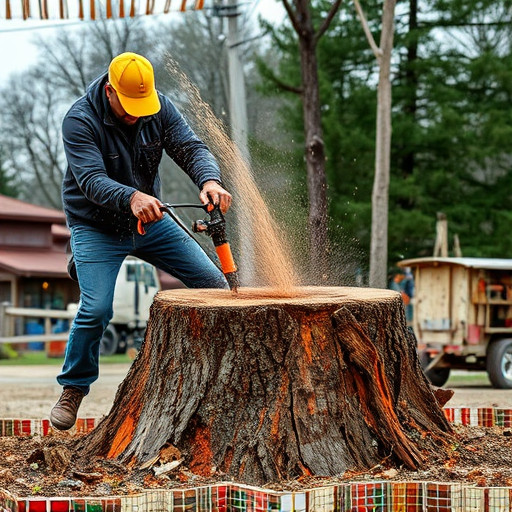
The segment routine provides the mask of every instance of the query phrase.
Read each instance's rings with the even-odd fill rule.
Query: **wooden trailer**
[[[492,383],[495,388],[512,388],[512,259],[446,257],[442,258],[427,257],[400,261],[397,266],[411,268],[415,281],[414,313],[412,325],[417,340],[420,357],[425,373],[434,385],[441,386],[448,380],[451,369],[486,370]]]

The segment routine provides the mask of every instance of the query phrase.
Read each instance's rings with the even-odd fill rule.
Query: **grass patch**
[[[45,351],[26,351],[21,353],[17,357],[6,359],[0,359],[0,366],[32,365],[51,365],[62,366],[64,358],[48,357]],[[100,363],[130,363],[133,361],[125,354],[116,354],[111,356],[100,356]]]
[[[443,387],[448,388],[451,386],[455,387],[460,386],[465,386],[478,387],[476,386],[486,387],[491,386],[490,381],[486,372],[478,371],[451,371],[450,376],[447,382]]]

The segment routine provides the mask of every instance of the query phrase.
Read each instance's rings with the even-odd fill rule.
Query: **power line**
[[[87,23],[94,20],[81,20],[79,21],[73,21],[58,23],[53,23],[49,24],[44,22],[39,25],[35,26],[21,26],[10,28],[0,28],[0,33],[18,32],[43,29],[52,28],[58,28],[60,27],[65,28],[69,26],[72,26]]]
[[[251,8],[246,13],[244,22],[248,21],[248,20],[253,14],[255,12],[256,8],[260,2],[260,0],[254,0],[256,1],[252,2]]]

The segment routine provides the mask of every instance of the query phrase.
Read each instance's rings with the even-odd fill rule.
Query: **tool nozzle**
[[[232,292],[237,293],[239,285],[239,281],[238,274],[235,270],[235,272],[231,272],[224,275]]]

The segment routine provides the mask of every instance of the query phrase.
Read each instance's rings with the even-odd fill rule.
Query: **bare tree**
[[[21,182],[23,195],[31,198],[34,202],[59,208],[61,204],[60,195],[60,188],[64,167],[63,157],[59,141],[62,109],[57,108],[61,91],[45,81],[35,71],[16,77],[17,87],[2,92],[1,116],[3,128],[3,143],[6,153],[6,165],[17,174]]]
[[[61,31],[53,38],[38,39],[37,44],[43,59],[27,72],[12,78],[17,87],[6,86],[0,93],[0,141],[5,151],[5,164],[21,178],[21,195],[35,203],[61,209],[61,184],[66,165],[61,139],[61,124],[63,116],[73,101],[84,93],[88,84],[97,76],[106,70],[108,63],[114,55],[128,49],[143,53],[149,44],[139,20],[124,19],[113,22],[99,21],[73,33]]]
[[[332,20],[340,8],[342,0],[335,0],[326,14],[318,28],[314,27],[310,3],[308,0],[282,0],[284,6],[294,29],[297,34],[299,43],[301,67],[301,88],[288,87],[288,89],[300,94],[302,98],[305,140],[305,150],[309,206],[309,213],[308,217],[311,267],[324,273],[327,267],[328,257],[328,242],[327,231],[328,227],[326,179],[325,166],[325,151],[321,123],[317,55],[316,51],[319,40],[327,30]]]
[[[105,71],[111,58],[124,51],[134,51],[148,56],[154,65],[158,88],[172,97],[181,109],[186,98],[176,91],[164,64],[166,53],[174,54],[192,82],[196,83],[221,120],[229,117],[227,94],[228,86],[224,63],[226,57],[222,20],[202,13],[185,13],[179,23],[164,23],[148,18],[109,20],[100,19],[78,30],[61,30],[54,37],[38,38],[37,45],[43,59],[30,72],[14,80],[22,87],[4,89],[0,95],[0,143],[5,149],[6,165],[22,175],[24,185],[21,194],[37,203],[55,207],[61,207],[60,193],[61,181],[66,165],[61,141],[60,124],[62,117],[73,101],[83,94],[91,81]],[[195,198],[197,194],[194,186],[186,180],[176,179],[183,172],[168,159],[164,159],[163,185],[165,197],[177,196]],[[244,44],[244,51],[254,51],[254,46]],[[250,97],[255,97],[251,90]]]
[[[210,105],[217,116],[224,120],[229,120],[229,87],[227,71],[227,63],[225,47],[225,30],[223,18],[213,16],[202,11],[188,13],[169,32],[169,26],[159,28],[158,45],[159,54],[163,57],[167,53],[171,54],[173,59],[178,63],[181,69],[201,91],[203,99]],[[169,76],[160,76],[160,84],[170,85]],[[168,94],[173,97],[177,96],[178,91],[169,88]],[[160,68],[165,72],[165,65]]]
[[[44,38],[38,37],[36,41],[41,54],[45,56],[44,65],[39,68],[40,72],[56,86],[67,92],[70,98],[76,98],[82,95],[91,81],[105,71],[111,59],[118,54],[125,51],[135,51],[143,53],[150,48],[150,42],[147,37],[147,30],[141,19],[124,18],[117,20],[110,20],[100,19],[80,30],[69,31],[65,30],[58,32],[55,38]]]
[[[387,284],[388,233],[388,210],[390,167],[391,130],[391,107],[392,103],[390,74],[394,32],[394,16],[396,0],[384,0],[383,6],[380,45],[376,44],[358,0],[354,0],[355,5],[369,43],[379,64],[376,132],[375,172],[372,196],[372,219],[370,253],[370,269],[369,284],[374,287],[385,288]]]

